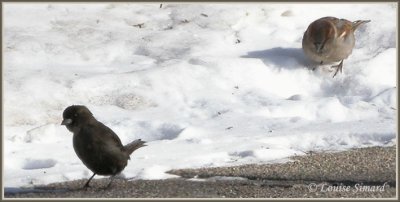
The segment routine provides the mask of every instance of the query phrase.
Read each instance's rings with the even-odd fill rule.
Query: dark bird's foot
[[[87,190],[90,186],[87,184],[85,184],[82,188],[83,190]]]
[[[333,76],[333,78],[336,76],[339,71],[342,73],[343,61],[343,60],[337,65],[331,66],[331,68],[336,68],[336,70]]]

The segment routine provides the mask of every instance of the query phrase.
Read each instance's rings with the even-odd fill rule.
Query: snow
[[[97,119],[114,130],[125,144],[139,138],[147,141],[148,146],[135,151],[122,174],[126,179],[161,179],[178,177],[164,172],[171,169],[285,162],[289,156],[302,155],[309,151],[337,151],[362,147],[395,145],[397,108],[396,57],[396,3],[331,4],[253,3],[210,4],[206,3],[163,4],[162,9],[157,3],[63,3],[5,3],[3,8],[4,38],[3,57],[4,111],[4,187],[21,187],[87,178],[93,175],[81,162],[73,151],[71,133],[61,123],[63,110],[73,104],[87,105]],[[323,16],[335,16],[352,20],[372,20],[356,32],[356,45],[351,56],[344,61],[344,72],[333,78],[327,64],[312,71],[313,65],[304,55],[301,48],[301,42],[304,31],[311,22]]]

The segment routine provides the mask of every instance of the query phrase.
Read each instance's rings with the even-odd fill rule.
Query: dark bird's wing
[[[95,173],[101,175],[113,175],[119,172],[127,165],[127,161],[130,157],[126,153],[120,139],[118,137],[112,130],[103,124],[99,122],[92,122],[81,128],[79,134],[74,135],[74,148],[78,156],[83,162],[87,167]]]
[[[123,147],[123,145],[120,139],[115,132],[110,129],[110,128],[106,126],[102,123],[101,122],[97,122],[97,126],[92,129],[96,131],[92,131],[107,144],[111,146],[113,145],[118,147],[122,149]]]

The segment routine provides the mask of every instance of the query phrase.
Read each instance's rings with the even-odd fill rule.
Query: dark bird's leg
[[[105,189],[108,189],[110,186],[116,175],[112,175],[110,178],[110,182],[108,184]]]
[[[336,70],[333,76],[333,79],[339,71],[342,73],[343,61],[343,60],[337,65],[335,65],[330,68],[336,68]]]
[[[84,186],[83,188],[85,188],[89,187],[89,183],[91,180],[96,174],[95,172],[88,180]]]

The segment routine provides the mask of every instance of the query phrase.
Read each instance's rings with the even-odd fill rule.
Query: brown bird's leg
[[[337,65],[335,65],[330,68],[336,68],[336,72],[334,73],[333,78],[334,78],[339,71],[342,73],[343,60]]]
[[[91,180],[96,174],[95,172],[89,179],[86,183],[83,188],[85,188],[89,187],[89,183]]]
[[[317,67],[316,65],[312,70],[313,70],[314,72]],[[323,63],[323,61],[321,61],[319,65],[322,65]]]

